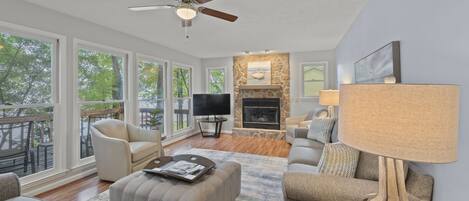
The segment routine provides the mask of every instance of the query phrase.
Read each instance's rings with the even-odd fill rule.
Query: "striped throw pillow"
[[[335,122],[335,118],[314,118],[311,122],[307,136],[307,138],[314,140],[316,140],[323,143],[328,143],[330,142],[332,130]]]
[[[346,145],[342,143],[338,142],[339,143],[330,143],[325,145],[323,152],[318,165],[319,173],[321,174],[353,178],[355,174],[357,167],[359,159],[359,151]]]

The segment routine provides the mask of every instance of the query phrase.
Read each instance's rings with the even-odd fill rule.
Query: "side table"
[[[208,117],[209,118],[198,119],[198,125],[202,136],[205,137],[214,137],[218,138],[220,136],[223,122],[227,121],[227,118],[223,117],[216,117],[212,118]],[[202,128],[201,123],[204,123],[215,124],[215,131],[212,133],[208,132],[204,132]]]

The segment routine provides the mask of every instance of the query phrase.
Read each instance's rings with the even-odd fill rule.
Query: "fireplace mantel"
[[[239,88],[242,89],[246,90],[253,89],[282,89],[282,86],[280,85],[275,84],[273,85],[240,85]]]

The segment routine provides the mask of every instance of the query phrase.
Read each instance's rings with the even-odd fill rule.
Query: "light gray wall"
[[[291,116],[296,116],[305,114],[315,108],[320,106],[318,97],[310,98],[312,97],[306,98],[302,97],[302,73],[301,64],[309,62],[328,62],[328,73],[327,82],[325,87],[328,89],[336,89],[337,85],[337,73],[335,59],[335,50],[330,50],[328,51],[319,51],[297,52],[290,53],[290,78],[291,92],[290,90],[291,98]]]
[[[319,51],[297,52],[290,53],[290,76],[291,112],[290,116],[302,115],[319,106],[318,102],[318,98],[301,98],[301,64],[307,62],[328,62],[329,69],[327,88],[335,89],[337,85],[337,74],[335,57],[335,53],[334,49],[329,51]],[[223,57],[221,58],[212,58],[202,59],[202,89],[206,90],[206,80],[208,79],[206,75],[206,69],[210,67],[225,67],[226,71],[227,93],[233,93],[233,57]],[[234,115],[227,116],[229,120],[224,124],[223,129],[225,131],[231,131],[233,124]],[[233,110],[233,103],[232,101],[232,112]]]
[[[469,1],[463,0],[453,0],[449,1],[437,0],[373,0],[368,3],[349,31],[345,36],[336,50],[337,54],[337,63],[339,70],[339,83],[349,83],[353,81],[353,63],[374,50],[393,40],[401,40],[402,75],[403,83],[433,83],[456,84],[461,86],[460,130],[459,141],[459,160],[455,163],[440,165],[419,165],[435,177],[434,201],[468,201],[467,190],[469,183],[469,136],[469,125],[465,122],[469,121],[469,48],[469,27],[467,23],[469,16]]]

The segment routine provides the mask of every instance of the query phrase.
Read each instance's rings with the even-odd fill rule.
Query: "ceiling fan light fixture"
[[[181,19],[186,20],[191,20],[197,16],[197,12],[191,5],[187,4],[184,4],[182,5],[176,9],[176,13]]]

